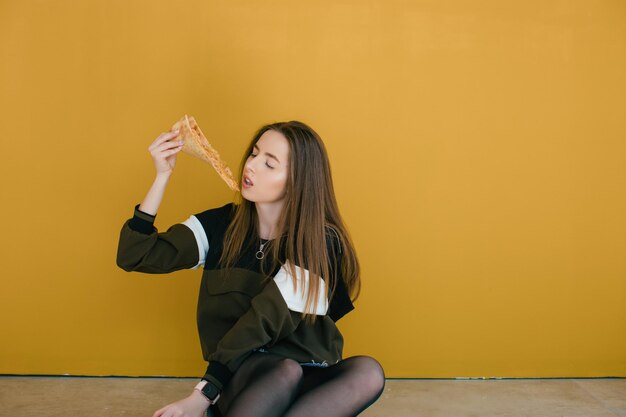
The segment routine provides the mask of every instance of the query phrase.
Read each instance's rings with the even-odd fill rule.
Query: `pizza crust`
[[[211,164],[216,171],[220,176],[233,191],[239,191],[238,183],[234,178],[233,174],[226,164],[220,157],[218,152],[211,145],[204,134],[203,134],[194,118],[190,116],[184,115],[181,119],[172,126],[172,130],[180,129],[180,137],[184,142],[182,151],[188,154]]]

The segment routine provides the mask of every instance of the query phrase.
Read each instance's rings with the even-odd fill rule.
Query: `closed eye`
[[[265,164],[268,168],[273,169],[275,168],[271,166],[266,162]],[[258,155],[254,155],[256,154],[251,153],[250,156],[253,157],[257,156]]]

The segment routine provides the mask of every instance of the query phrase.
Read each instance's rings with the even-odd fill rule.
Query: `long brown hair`
[[[243,157],[239,169],[239,189],[247,160],[255,145],[264,132],[272,130],[279,132],[287,139],[290,148],[285,203],[277,225],[277,235],[281,237],[270,241],[271,255],[264,258],[261,264],[262,273],[266,275],[265,259],[272,258],[271,272],[277,267],[280,253],[284,250],[285,259],[289,261],[289,271],[295,287],[303,291],[303,286],[297,286],[295,264],[309,271],[309,289],[302,318],[308,323],[315,323],[315,313],[320,289],[319,276],[326,278],[327,300],[331,299],[337,285],[337,278],[329,273],[333,269],[340,273],[352,301],[356,301],[361,291],[360,267],[351,238],[342,220],[335,197],[329,161],[325,147],[319,135],[310,127],[298,120],[264,125],[256,132]],[[247,236],[258,236],[259,225],[255,204],[243,198],[240,192],[235,195],[234,217],[227,229],[224,239],[224,248],[219,263],[224,268],[232,267],[242,251]],[[341,268],[332,268],[330,263],[338,261]],[[328,252],[327,241],[333,242]],[[258,242],[248,242],[250,246]]]

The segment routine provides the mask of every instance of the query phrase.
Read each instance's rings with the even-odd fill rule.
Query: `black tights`
[[[226,387],[216,405],[209,409],[208,415],[218,417],[308,417],[312,416],[339,417],[357,416],[377,400],[383,392],[385,384],[384,372],[380,364],[373,358],[366,356],[355,356],[344,359],[338,363],[327,367],[302,366],[296,361],[266,352],[254,351],[242,364]]]

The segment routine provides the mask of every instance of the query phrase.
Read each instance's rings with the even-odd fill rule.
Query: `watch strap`
[[[206,380],[202,380],[193,388],[197,390],[209,401],[210,405],[212,405],[216,403],[219,398],[221,394],[215,385],[210,382]],[[215,398],[211,398],[206,394],[204,389],[207,384],[211,384],[214,388],[215,387],[218,392]]]

